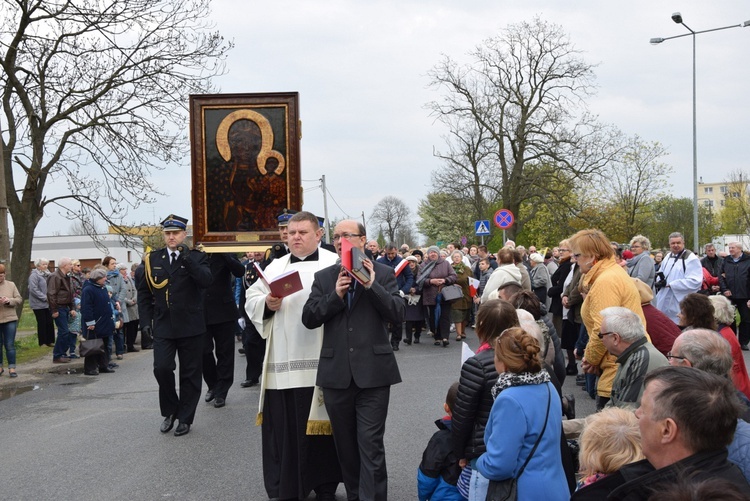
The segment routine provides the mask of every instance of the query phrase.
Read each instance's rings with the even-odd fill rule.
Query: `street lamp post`
[[[678,11],[672,14],[672,19],[675,23],[683,25],[690,33],[668,37],[651,38],[650,43],[654,45],[659,44],[665,41],[692,35],[693,45],[692,72],[693,143],[693,222],[694,244],[694,252],[698,255],[700,248],[699,240],[698,217],[698,180],[697,157],[697,128],[696,105],[696,35],[699,34],[733,28],[750,26],[750,20],[737,24],[699,31],[694,31],[684,23],[681,15]]]

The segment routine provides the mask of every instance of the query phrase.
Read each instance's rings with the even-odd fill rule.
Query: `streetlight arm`
[[[704,30],[698,31],[686,33],[669,37],[664,37],[654,38],[650,39],[650,43],[655,45],[663,42],[668,40],[705,33],[729,29],[732,28],[743,27],[750,26],[750,21],[746,21],[739,24],[735,24],[727,26]],[[691,29],[686,26],[683,24],[689,31]]]

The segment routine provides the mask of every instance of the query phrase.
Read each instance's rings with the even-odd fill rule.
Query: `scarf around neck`
[[[498,380],[491,390],[491,393],[494,400],[504,390],[510,387],[518,386],[544,384],[551,381],[550,377],[546,370],[542,369],[539,373],[522,372],[520,373],[504,372],[498,375]]]
[[[432,270],[438,262],[441,262],[439,257],[436,261],[430,261],[423,265],[419,272],[417,279],[417,284],[418,288],[422,288],[424,283],[429,276]]]

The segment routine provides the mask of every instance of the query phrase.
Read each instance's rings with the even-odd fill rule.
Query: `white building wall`
[[[63,256],[81,260],[99,260],[108,255],[115,257],[118,263],[125,263],[129,265],[141,262],[141,256],[143,252],[143,246],[139,237],[129,237],[137,243],[135,247],[127,245],[119,236],[111,234],[97,235],[98,243],[98,248],[91,236],[85,235],[51,236],[40,236],[34,237],[31,253],[31,261],[41,258],[52,260],[58,263]]]

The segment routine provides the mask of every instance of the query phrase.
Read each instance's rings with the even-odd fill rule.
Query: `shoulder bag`
[[[461,286],[455,284],[453,285],[445,286],[441,289],[441,293],[443,296],[444,300],[449,302],[457,300],[463,298],[463,291]]]
[[[487,492],[486,501],[514,501],[518,499],[517,482],[536,450],[546,429],[549,413],[551,397],[549,387],[545,382],[548,390],[548,402],[544,425],[540,434],[535,444],[526,460],[515,478],[508,479],[500,481],[490,481]]]
[[[96,338],[90,339],[86,339],[80,342],[79,351],[81,357],[95,356],[104,354],[104,344],[103,339],[94,337]]]

